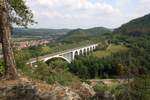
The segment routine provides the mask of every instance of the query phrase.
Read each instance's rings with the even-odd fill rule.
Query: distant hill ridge
[[[57,36],[58,38],[56,39],[61,40],[81,40],[89,38],[94,37],[100,36],[105,33],[109,33],[113,31],[112,30],[104,27],[93,27],[95,28],[83,29],[79,29],[81,28],[72,30],[70,29],[34,29],[28,28],[30,29],[20,28],[14,28],[13,31],[13,36],[18,37],[25,37],[28,36],[26,37],[34,36],[32,37],[36,36],[40,36],[42,38],[47,38],[55,36],[55,37]]]
[[[105,33],[107,33],[111,32],[111,29],[108,29],[104,27],[93,27],[95,28],[85,29],[79,29],[73,30],[69,32],[67,32],[69,33],[61,37],[62,40],[74,40],[82,38],[86,38],[100,36]]]
[[[53,35],[62,35],[66,34],[71,30],[69,29],[42,29],[38,28],[40,29],[26,28],[28,29],[22,28],[14,28],[13,31],[13,35],[18,36],[39,36],[48,35],[46,36]]]
[[[138,36],[142,34],[147,34],[148,33],[149,35],[150,31],[150,14],[148,14],[144,16],[130,21],[130,22],[127,23],[122,25],[122,26],[114,30],[114,33],[125,34],[129,35]]]

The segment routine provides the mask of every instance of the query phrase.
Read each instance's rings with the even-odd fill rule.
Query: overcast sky
[[[126,22],[130,21],[130,20],[144,15],[150,13],[150,0],[27,0],[27,4],[34,13],[35,20],[39,23],[31,27],[40,28],[54,28],[58,29],[63,28],[84,28],[99,27],[101,26],[111,28],[115,28]]]

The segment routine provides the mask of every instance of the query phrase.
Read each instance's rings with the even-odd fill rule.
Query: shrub
[[[95,91],[95,92],[100,93],[105,93],[103,92],[107,91],[107,86],[101,83],[102,84],[98,84],[93,87]]]
[[[78,80],[78,78],[74,76],[74,75],[69,72],[67,67],[64,62],[57,60],[59,61],[52,61],[48,66],[47,64],[42,62],[38,62],[37,65],[39,67],[34,68],[33,70],[33,74],[31,76],[36,79],[39,79],[45,81],[50,84],[52,84],[56,82],[57,82],[63,85],[69,85],[74,81]]]
[[[3,60],[0,60],[0,76],[1,78],[4,74],[5,68],[4,70],[4,65]]]

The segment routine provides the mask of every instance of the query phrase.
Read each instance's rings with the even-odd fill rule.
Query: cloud
[[[58,16],[62,15],[63,18],[66,15],[70,15],[70,17],[72,17],[78,15],[80,18],[80,15],[92,16],[98,13],[101,14],[109,14],[114,13],[118,10],[115,9],[110,5],[103,3],[93,3],[88,0],[37,0],[37,4],[40,6],[45,6],[47,10],[46,11],[46,12],[49,17],[51,16],[52,18],[54,14],[55,18],[56,12]],[[39,13],[38,11],[37,13]]]
[[[135,12],[140,15],[142,15],[146,13],[150,13],[150,0],[139,0],[138,5],[135,9]]]
[[[33,11],[35,15],[35,19],[39,22],[39,24],[33,27],[38,27],[57,28],[80,28],[85,28],[97,26],[115,27],[117,27],[121,25],[123,23],[129,21],[129,20],[138,16],[149,11],[150,1],[150,0],[112,0],[112,1],[116,2],[112,4],[105,1],[109,1],[107,0],[98,0],[95,2],[94,2],[91,0],[33,0],[27,0],[27,4]],[[133,6],[134,2],[136,6],[136,7]]]

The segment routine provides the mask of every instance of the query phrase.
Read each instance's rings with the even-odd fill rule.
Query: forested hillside
[[[98,35],[98,37],[105,33],[110,33],[111,31],[112,30],[102,27],[94,27],[96,28],[84,29],[78,29],[70,31],[69,33],[61,37],[61,40],[70,41],[75,41],[87,39],[94,37],[97,37]]]
[[[149,34],[150,32],[150,14],[149,14],[147,15],[146,15],[142,17],[132,20],[129,22],[125,24],[124,24],[120,27],[114,30],[114,33],[126,34],[134,36],[138,36],[142,34],[146,34],[144,33]]]

